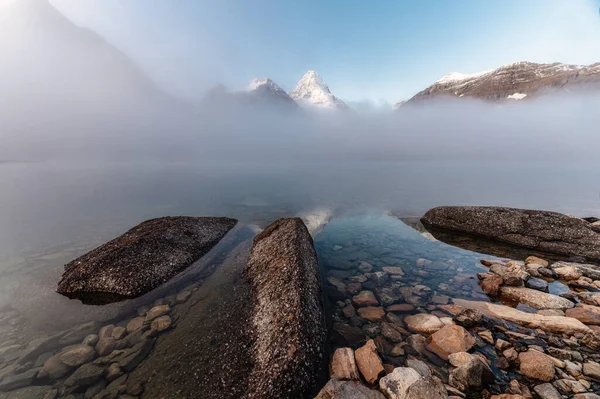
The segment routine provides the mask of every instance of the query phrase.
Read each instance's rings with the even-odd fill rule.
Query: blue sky
[[[503,64],[521,60],[585,64],[600,62],[600,0],[493,0],[345,1],[243,0],[50,0],[58,9],[78,24],[92,29],[123,50],[162,86],[182,96],[199,97],[210,87],[219,82],[236,89],[243,88],[251,78],[269,76],[289,92],[308,69],[317,70],[336,95],[347,101],[394,102],[408,98],[446,74],[455,71],[469,73],[494,68]]]

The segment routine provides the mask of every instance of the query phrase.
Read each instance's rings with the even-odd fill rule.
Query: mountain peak
[[[290,97],[294,99],[303,105],[333,109],[347,109],[348,107],[343,101],[333,95],[325,82],[315,70],[310,70],[305,73],[298,83],[295,89],[290,93]]]
[[[278,85],[273,81],[269,78],[260,78],[258,79],[254,79],[250,81],[246,89],[248,91],[253,91],[257,90],[262,89],[272,90],[276,92],[281,92],[285,93],[285,91]]]

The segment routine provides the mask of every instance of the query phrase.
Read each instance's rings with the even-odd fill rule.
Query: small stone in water
[[[118,340],[123,338],[127,335],[127,331],[125,327],[119,327],[121,326],[113,328],[112,337]]]
[[[158,305],[149,310],[146,316],[145,321],[151,321],[158,317],[168,314],[170,312],[170,308],[169,305]]]
[[[171,326],[172,322],[171,318],[167,315],[163,315],[153,320],[151,326],[151,330],[154,331],[161,332],[167,329]]]
[[[91,335],[86,336],[83,341],[82,344],[91,346],[95,346],[99,339],[98,335],[94,334],[89,334]]]

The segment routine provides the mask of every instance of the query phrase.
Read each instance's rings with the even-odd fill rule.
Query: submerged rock
[[[470,234],[526,248],[568,256],[581,256],[593,260],[600,260],[600,233],[588,222],[582,219],[554,212],[498,207],[456,206],[447,206],[430,209],[421,220],[425,226]]]
[[[319,267],[311,236],[301,219],[297,218],[278,219],[255,237],[246,271],[246,275],[252,288],[253,304],[251,325],[253,337],[252,355],[255,363],[248,381],[248,398],[304,397],[316,384],[323,366],[326,338],[325,320],[323,307]]]
[[[58,284],[57,292],[70,298],[75,298],[89,304],[105,304],[129,298],[134,298],[146,293],[167,281],[210,251],[237,223],[236,219],[211,217],[164,217],[146,221],[136,226],[121,236],[95,249],[67,264],[61,280]]]

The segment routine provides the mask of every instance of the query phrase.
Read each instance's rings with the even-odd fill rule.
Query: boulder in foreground
[[[311,236],[300,218],[278,219],[255,237],[245,275],[250,282],[253,298],[251,324],[253,339],[252,353],[254,366],[249,379],[248,398],[254,399],[285,398],[303,398],[316,386],[324,366],[326,331],[319,268]]]
[[[140,296],[163,284],[207,253],[236,225],[237,220],[223,217],[185,217],[181,216],[152,219],[141,223],[114,240],[108,242],[67,264],[61,280],[58,284],[57,292],[70,298],[76,298],[87,304],[104,304]]]
[[[583,219],[554,212],[500,207],[456,206],[446,206],[430,209],[421,220],[426,227],[464,233],[498,241],[525,248],[567,256],[582,256],[589,260],[600,261],[600,229]]]

